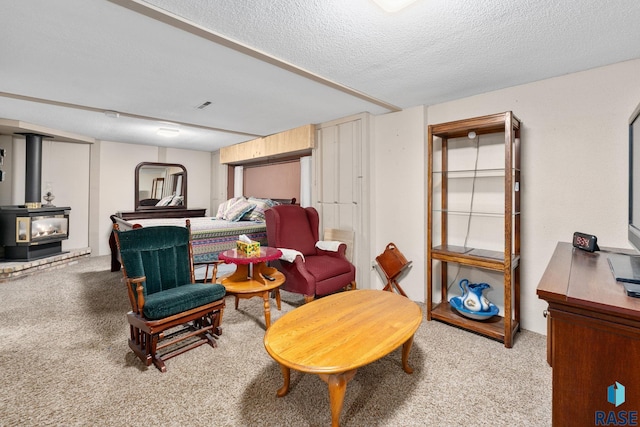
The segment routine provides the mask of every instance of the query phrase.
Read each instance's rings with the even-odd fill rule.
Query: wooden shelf
[[[428,193],[427,252],[426,268],[429,272],[427,282],[427,320],[435,319],[501,341],[507,348],[512,347],[515,334],[520,328],[520,127],[520,122],[510,111],[508,112],[428,126],[428,158],[427,189]],[[447,263],[469,267],[470,274],[475,269],[489,270],[501,274],[504,292],[503,317],[498,316],[482,321],[464,317],[449,304],[449,292],[445,284],[449,281]],[[498,133],[504,134],[504,149],[499,162],[504,162],[504,168],[447,170],[449,159],[459,155],[456,149],[464,146],[460,141],[468,142],[467,134],[472,131],[479,135]],[[489,239],[493,248],[503,246],[502,250],[493,250],[481,247],[475,248],[463,247],[447,244],[454,239],[459,240],[461,236],[452,234],[455,223],[453,219],[461,215],[498,218],[503,222],[480,240]],[[460,179],[474,179],[492,178],[484,181],[495,193],[497,198],[489,200],[490,212],[480,210],[480,206],[474,211],[472,203],[468,213],[453,209],[453,203],[466,195],[453,182]],[[438,283],[440,288],[439,304],[434,304],[433,291]],[[439,155],[440,170],[434,170],[434,158]],[[441,263],[438,273],[433,273],[436,264]],[[440,138],[440,145],[433,144],[435,138]],[[477,147],[476,154],[480,151],[480,142],[476,141]],[[434,242],[434,234],[438,240]]]
[[[452,325],[476,332],[487,337],[503,342],[505,341],[505,326],[504,317],[497,315],[485,320],[476,320],[464,317],[460,314],[447,302],[442,302],[431,309],[431,318]],[[520,327],[517,324],[512,327],[512,335]]]
[[[432,249],[431,253],[432,259],[447,262],[453,262],[465,265],[476,266],[492,270],[503,271],[505,268],[504,257],[504,253],[496,251],[486,250],[474,248],[464,248],[453,246],[439,246]],[[520,255],[514,255],[511,259],[511,268],[517,267],[520,259]]]

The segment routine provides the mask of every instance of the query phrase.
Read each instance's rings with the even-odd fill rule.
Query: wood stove
[[[0,243],[4,246],[5,258],[12,260],[23,260],[27,261],[61,253],[61,245],[63,240],[68,239],[69,233],[69,215],[70,207],[52,207],[30,208],[23,206],[0,206]]]
[[[4,248],[4,258],[8,260],[15,260],[28,261],[62,253],[61,246],[63,240],[68,239],[69,231],[69,215],[70,207],[57,207],[49,205],[42,206],[41,198],[42,140],[50,136],[31,133],[20,133],[25,136],[26,152],[25,177],[25,205],[0,206],[0,243]]]

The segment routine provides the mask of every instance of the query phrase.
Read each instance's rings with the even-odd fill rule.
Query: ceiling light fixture
[[[417,0],[373,0],[377,5],[387,12],[396,12],[408,6]]]
[[[469,134],[467,135],[469,139],[475,139],[477,135],[475,131],[471,131],[467,133]]]
[[[171,128],[159,128],[157,131],[157,135],[165,137],[173,137],[177,136],[180,132],[180,130],[179,129]]]
[[[115,111],[107,110],[109,111],[104,111],[105,116],[112,118],[119,118],[120,114],[119,112]]]

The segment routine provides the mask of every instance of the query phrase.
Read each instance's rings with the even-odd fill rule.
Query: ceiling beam
[[[212,42],[236,51],[300,76],[365,101],[384,108],[392,112],[402,111],[402,108],[386,102],[354,89],[323,77],[319,75],[244,44],[233,40],[170,12],[139,0],[108,0],[111,2],[161,22],[205,39]]]
[[[262,135],[226,129],[206,126],[192,123],[135,114],[122,111],[118,111],[107,108],[101,108],[82,105],[46,99],[27,96],[5,92],[0,92],[0,97],[10,98],[20,100],[55,106],[100,113],[111,112],[117,113],[120,116],[125,117],[150,121],[163,122],[169,122],[188,127],[197,128],[205,130],[214,131],[252,137],[259,137],[264,135]]]

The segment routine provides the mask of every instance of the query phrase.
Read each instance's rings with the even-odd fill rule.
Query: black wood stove
[[[5,258],[9,260],[32,260],[57,254],[62,252],[61,245],[63,240],[67,239],[69,234],[69,207],[53,207],[27,208],[23,206],[0,206],[0,218],[1,242],[4,247]]]
[[[25,137],[26,147],[25,205],[0,206],[0,243],[4,248],[4,258],[8,260],[31,260],[51,256],[62,252],[62,241],[69,238],[69,215],[70,207],[43,206],[41,200],[42,139],[48,136],[26,132]]]

